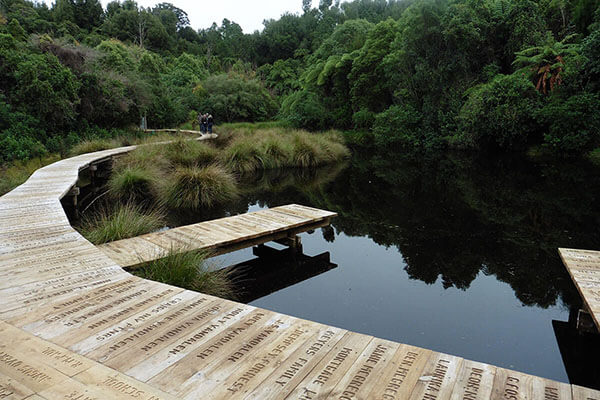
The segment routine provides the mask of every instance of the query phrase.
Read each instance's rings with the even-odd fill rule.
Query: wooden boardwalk
[[[180,398],[199,399],[427,399],[600,399],[598,392],[448,355],[372,337],[217,298],[134,277],[71,228],[59,201],[77,181],[78,171],[96,160],[129,150],[125,148],[92,153],[61,161],[36,171],[26,183],[0,199],[0,398],[41,400],[168,399]]]
[[[274,208],[175,228],[164,231],[148,234],[133,238],[121,240],[98,246],[106,255],[123,267],[127,267],[157,259],[163,257],[171,251],[180,251],[203,250],[209,251],[212,256],[276,240],[290,239],[300,233],[329,225],[331,218],[336,216],[336,213],[293,204]]]
[[[600,251],[572,249],[559,249],[559,253],[563,262],[576,286],[584,302],[586,309],[590,314],[595,324],[596,328],[600,331]]]

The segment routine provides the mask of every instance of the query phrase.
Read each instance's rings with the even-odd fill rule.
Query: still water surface
[[[512,158],[476,160],[449,155],[441,159],[386,159],[379,156],[356,156],[348,163],[311,172],[282,171],[244,179],[244,194],[241,199],[198,214],[172,214],[171,226],[281,205],[295,203],[331,210],[340,214],[332,223],[333,228],[302,234],[304,253],[313,256],[327,251],[336,266],[303,281],[252,301],[252,305],[395,341],[422,347],[562,381],[569,381],[552,321],[566,321],[581,305],[577,292],[557,255],[557,247],[600,249],[600,179],[597,169],[586,163],[548,163]],[[225,266],[253,258],[251,249],[219,257],[214,261]],[[583,365],[580,359],[576,362],[598,376],[598,367]],[[587,376],[578,382],[591,385]],[[598,350],[600,341],[594,338],[592,343]]]

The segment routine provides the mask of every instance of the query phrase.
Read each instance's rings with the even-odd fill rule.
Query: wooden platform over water
[[[600,251],[572,249],[559,249],[559,253],[584,302],[586,308],[594,321],[596,328],[600,331]]]
[[[77,181],[78,171],[96,160],[130,150],[123,148],[84,155],[61,161],[36,171],[26,183],[0,199],[0,399],[68,399],[72,400],[137,399],[149,400],[182,398],[197,399],[243,398],[252,399],[474,399],[600,399],[598,392],[428,350],[372,337],[146,280],[130,275],[113,260],[86,240],[70,226],[59,201]]]
[[[212,256],[272,241],[290,238],[298,234],[324,226],[329,226],[331,218],[338,214],[331,212],[293,204],[274,208],[175,228],[128,239],[121,240],[98,246],[106,255],[123,267],[131,266],[163,257],[171,251],[208,250]]]

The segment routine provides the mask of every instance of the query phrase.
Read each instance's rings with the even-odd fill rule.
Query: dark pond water
[[[600,342],[597,337],[582,337],[558,321],[568,321],[581,305],[579,296],[557,254],[557,247],[600,248],[600,179],[597,169],[586,163],[545,163],[513,158],[475,160],[457,156],[446,156],[441,159],[385,158],[378,156],[357,156],[347,164],[304,173],[293,171],[271,173],[245,180],[243,198],[202,214],[172,215],[173,225],[292,203],[298,203],[339,212],[332,228],[302,235],[304,253],[311,256],[329,251],[333,265],[313,266],[309,278],[252,301],[253,305],[379,337],[423,347],[566,382],[570,380],[589,386],[600,381],[599,368],[590,358],[599,356]],[[251,249],[218,257],[215,262],[225,266],[253,258]],[[281,269],[302,270],[302,266],[277,261]]]

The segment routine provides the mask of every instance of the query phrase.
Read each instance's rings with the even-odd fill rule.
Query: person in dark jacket
[[[208,114],[207,119],[207,130],[209,134],[212,134],[212,130],[213,124],[214,123],[213,116],[210,114]]]
[[[203,134],[207,132],[207,114],[204,114],[200,113],[198,119],[199,117],[200,130]]]

